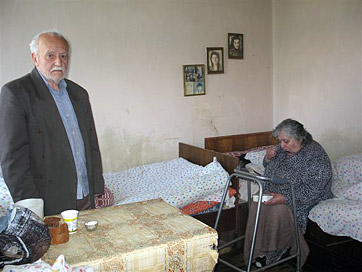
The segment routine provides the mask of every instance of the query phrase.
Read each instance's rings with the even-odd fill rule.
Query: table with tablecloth
[[[218,254],[216,250],[218,237],[216,231],[212,228],[184,213],[160,199],[141,202],[79,212],[78,232],[71,234],[68,243],[52,245],[42,259],[51,265],[60,254],[64,254],[67,262],[73,266],[87,265],[93,267],[95,271],[212,271],[217,262]],[[92,232],[85,230],[85,222],[90,220],[98,220],[98,228]]]

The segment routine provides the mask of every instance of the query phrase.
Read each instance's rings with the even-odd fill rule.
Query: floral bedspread
[[[225,185],[228,178],[228,174],[217,161],[211,163],[204,167],[192,163],[182,158],[178,158],[172,160],[145,165],[118,172],[111,172],[103,174],[105,181],[105,186],[111,190],[114,196],[114,205],[118,205],[160,198],[175,207],[180,208],[196,201],[216,201],[220,202]]]
[[[334,195],[334,198],[321,202],[311,210],[309,217],[312,221],[316,222],[324,232],[338,236],[347,236],[362,241],[362,158],[362,154],[356,154],[338,159],[333,164],[333,170],[332,191]]]
[[[177,208],[181,208],[191,203],[198,201],[220,202],[222,198],[223,190],[229,175],[217,161],[212,162],[208,165],[204,167],[194,164],[182,158],[145,165],[118,172],[112,172],[104,173],[105,185],[112,193],[114,197],[114,205],[118,205],[160,198]],[[0,174],[0,216],[5,214],[13,207],[13,201],[2,176]],[[226,206],[233,207],[235,198],[228,195]]]

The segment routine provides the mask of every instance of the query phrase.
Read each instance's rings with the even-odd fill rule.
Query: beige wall
[[[273,5],[273,92],[274,124],[285,118],[290,117],[300,120],[312,134],[325,148],[332,159],[362,151],[361,90],[361,0],[274,0]]]
[[[100,143],[105,171],[123,169],[138,165],[178,157],[178,141],[203,146],[203,137],[267,130],[272,128],[272,16],[271,2],[262,0],[219,0],[215,1],[199,0],[103,0],[95,1],[89,0],[31,0],[25,1],[1,0],[0,5],[1,35],[1,85],[28,72],[32,67],[28,44],[34,34],[45,29],[56,28],[65,34],[71,41],[73,53],[69,78],[87,88],[90,94]],[[225,74],[206,75],[206,96],[183,97],[182,65],[206,63],[206,47],[227,47],[227,32],[245,34],[245,60],[225,60]]]
[[[317,140],[322,143],[333,158],[361,150],[361,0],[143,0],[26,0],[0,0],[0,85],[29,72],[32,68],[28,44],[35,33],[51,28],[56,28],[65,34],[71,41],[73,53],[69,78],[87,88],[90,94],[100,143],[105,171],[120,170],[143,164],[177,157],[178,141],[203,146],[203,137],[269,130],[281,120],[287,117],[295,118],[304,123]],[[227,47],[227,32],[243,33],[245,38],[245,60],[225,60],[225,74],[206,75],[206,96],[183,97],[182,64],[206,64],[205,47]]]

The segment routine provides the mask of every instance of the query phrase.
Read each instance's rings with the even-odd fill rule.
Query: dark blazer
[[[77,179],[76,170],[71,148],[63,123],[52,95],[35,67],[32,72],[19,79],[10,82],[3,86],[0,95],[0,160],[4,178],[13,198],[14,202],[29,198],[42,198],[44,202],[44,215],[58,214],[64,210],[76,208]],[[91,108],[87,91],[72,81],[66,79],[67,89],[76,114],[84,142],[92,208],[94,205],[94,194],[102,194],[104,190],[104,181],[102,175],[101,157]]]

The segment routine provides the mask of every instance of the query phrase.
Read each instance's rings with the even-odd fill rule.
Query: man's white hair
[[[67,43],[68,47],[68,58],[70,54],[70,44],[68,41],[58,30],[54,29],[53,30],[49,30],[41,32],[34,36],[29,45],[31,53],[34,53],[37,58],[38,56],[38,51],[39,41],[39,37],[44,34],[54,35],[62,39]]]

